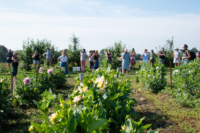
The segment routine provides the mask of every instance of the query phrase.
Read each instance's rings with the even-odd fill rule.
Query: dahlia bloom
[[[3,81],[3,79],[1,79],[0,82],[1,84]]]
[[[58,115],[57,112],[53,114],[49,117],[49,118],[53,125],[54,123],[55,125],[55,121]]]
[[[34,127],[33,128],[32,124],[28,130],[29,132],[33,131]]]
[[[82,92],[87,92],[88,91],[88,87],[84,87],[82,90]]]
[[[43,73],[43,68],[41,66],[39,69],[39,73]]]
[[[31,83],[31,79],[28,77],[23,80],[24,84],[30,84]]]
[[[124,126],[122,126],[122,130],[126,131],[126,127]]]
[[[73,102],[78,103],[81,99],[82,101],[82,95],[78,95],[80,96],[75,96]]]
[[[54,69],[50,68],[52,69],[48,69],[47,72],[50,76],[51,73],[53,73]]]
[[[100,88],[99,92],[102,93],[106,92],[105,91],[106,83],[104,76],[102,76],[100,77],[95,80],[95,84],[97,84],[97,87]]]

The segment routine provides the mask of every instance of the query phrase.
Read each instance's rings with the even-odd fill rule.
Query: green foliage
[[[192,52],[196,53],[198,52],[197,48],[193,48],[189,51],[194,51]]]
[[[80,57],[79,57],[81,50],[81,48],[79,44],[80,40],[79,42],[79,38],[77,38],[74,34],[73,37],[69,40],[71,40],[72,44],[69,44],[69,50],[68,48],[67,53],[69,58],[68,59],[68,63],[72,65],[71,67],[74,66],[80,66]]]
[[[53,44],[52,46],[51,42],[45,39],[41,40],[36,40],[36,42],[32,39],[31,41],[29,38],[25,41],[23,41],[23,51],[19,53],[20,60],[21,60],[20,64],[20,68],[23,69],[27,70],[31,70],[31,67],[33,63],[32,55],[33,57],[34,51],[36,51],[37,49],[39,56],[40,54],[40,64],[43,64],[45,59],[44,58],[42,55],[43,54],[47,51],[47,48],[50,48],[52,53],[55,55],[55,58],[52,59],[52,64],[56,64],[57,63],[57,59],[60,54],[56,53],[57,49]]]
[[[171,41],[170,39],[166,40],[166,44],[163,46],[165,50],[166,54],[165,63],[164,63],[166,67],[169,67],[170,65],[170,60],[171,62],[171,66],[174,67],[173,58],[174,60],[174,39],[173,41],[174,37],[172,37]],[[161,46],[159,46],[159,49],[155,48],[158,50],[161,49]]]
[[[42,124],[31,123],[31,127],[29,129],[30,132],[57,132],[90,133],[100,133],[104,132],[119,133],[123,124],[126,123],[126,116],[129,115],[129,118],[136,116],[138,114],[134,111],[133,107],[135,103],[135,99],[129,97],[129,93],[131,93],[130,85],[131,87],[130,80],[125,80],[121,81],[119,78],[121,74],[117,73],[109,68],[105,69],[99,69],[90,73],[87,71],[83,79],[83,83],[80,82],[77,77],[77,83],[74,90],[70,96],[69,94],[69,101],[64,101],[61,97],[60,101],[60,105],[55,104],[55,95],[51,92],[44,92],[43,97],[41,102],[35,102],[36,104],[43,114],[44,115],[40,117],[44,120]],[[137,129],[137,133],[141,133],[151,125],[142,126],[141,122],[130,121],[131,124],[134,124]],[[54,110],[54,113],[48,117],[47,116],[50,106],[52,106]]]
[[[111,46],[109,49],[111,50],[112,56],[112,64],[111,65],[113,69],[117,69],[116,68],[121,66],[121,60],[120,62],[118,58],[121,57],[122,49],[126,49],[124,48],[126,47],[124,43],[124,46],[120,40],[119,42],[115,42],[114,46]]]
[[[187,64],[181,65],[182,66],[175,68],[177,69],[173,71],[173,79],[174,83],[173,84],[174,88],[173,91],[173,95],[181,105],[185,106],[194,107],[198,110],[200,111],[200,73],[200,64],[199,60],[193,60],[195,61],[191,61]]]
[[[6,62],[5,54],[7,53],[7,48],[5,46],[1,45],[0,46],[0,60],[1,62],[0,63],[2,63]]]
[[[161,90],[165,88],[167,81],[166,83],[166,79],[165,77],[166,73],[165,66],[158,61],[154,65],[154,67],[152,67],[152,66],[148,64],[144,64],[142,67],[142,68],[135,77],[135,81],[138,82],[138,81],[142,83],[143,83],[144,86],[150,90],[155,93],[157,93]]]
[[[66,78],[64,70],[59,67],[50,68],[54,70],[53,71],[52,73],[47,73],[48,69],[45,67],[43,67],[43,71],[38,74],[38,79],[36,70],[33,70],[33,74],[29,75],[30,80],[31,78],[31,83],[29,84],[24,84],[23,80],[27,77],[23,76],[26,74],[22,72],[20,76],[18,76],[18,79],[15,85],[14,94],[14,102],[20,105],[32,106],[36,105],[33,102],[33,100],[39,100],[40,98],[40,94],[42,94],[45,90],[50,88],[53,89],[64,86],[66,81]]]
[[[0,117],[1,119],[5,117],[10,112],[12,108],[12,98],[10,96],[11,92],[9,88],[9,85],[7,79],[0,79],[1,80],[3,81],[0,81]]]

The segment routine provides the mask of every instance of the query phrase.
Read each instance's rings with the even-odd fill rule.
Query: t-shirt
[[[162,59],[165,59],[165,56],[162,55],[158,56]],[[164,51],[160,51],[161,54],[166,54],[166,52]]]
[[[46,55],[46,60],[51,60],[51,56],[54,54],[50,51],[49,52],[45,52],[44,55]]]
[[[12,52],[8,53],[8,51],[6,54],[7,60],[11,60],[13,55],[13,53]]]
[[[200,52],[198,52],[198,58],[200,58]]]
[[[40,55],[38,54],[34,56],[34,60],[39,61],[39,59]]]
[[[93,62],[93,59],[91,57],[94,55],[92,54],[90,55],[89,56],[89,61],[92,62]]]
[[[60,62],[67,62],[68,58],[67,56],[61,56],[58,58],[62,61]]]
[[[79,60],[85,61],[86,59],[86,53],[80,53],[81,55],[81,59]]]

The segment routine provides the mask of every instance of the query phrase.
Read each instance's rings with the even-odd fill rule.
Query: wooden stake
[[[170,81],[171,91],[172,89],[172,77],[171,64],[171,60],[170,63]]]
[[[12,96],[13,94],[13,72],[11,72],[11,86]]]

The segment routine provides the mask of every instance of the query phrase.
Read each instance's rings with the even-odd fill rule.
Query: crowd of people
[[[99,68],[100,55],[98,54],[98,50],[90,50],[88,56],[85,49],[82,49],[79,56],[80,57],[81,71],[84,72],[86,67],[85,64],[87,58],[89,58],[89,62],[90,68],[91,70],[95,70]],[[134,69],[134,65],[136,64],[136,53],[134,48],[132,48],[129,54],[127,49],[123,49],[122,52],[120,59],[122,60],[122,70],[123,76],[126,70],[126,75],[128,75],[128,71],[132,69]],[[182,57],[182,61],[184,65],[185,64],[189,62],[189,61],[192,57],[191,53],[188,49],[188,47],[185,43],[182,50],[177,49],[179,48],[175,48],[174,55],[174,59],[173,64],[174,62],[175,66],[179,66],[180,61],[180,57]],[[18,53],[13,52],[9,49],[5,56],[7,60],[8,68],[10,74],[10,69],[12,63],[13,71],[13,76],[16,77],[19,64],[19,62]],[[66,75],[68,74],[68,77],[70,77],[70,74],[68,60],[68,56],[66,50],[63,50],[60,57],[58,57],[58,61],[60,62],[60,67],[64,67]],[[147,49],[145,49],[143,55],[142,54],[143,63],[148,63],[149,61],[152,66],[153,66],[155,62],[155,58],[157,57],[157,54],[155,54],[153,48],[149,53]],[[42,56],[46,59],[46,63],[47,67],[51,67],[51,61],[55,56],[48,47],[47,52],[45,52]],[[32,55],[34,67],[35,69],[39,67],[39,63],[41,58],[37,51],[35,51],[33,57]],[[159,53],[158,53],[161,63],[165,64],[166,52],[163,47]],[[105,55],[107,60],[107,64],[112,64],[112,54],[110,50],[109,48]],[[198,54],[198,58],[200,59],[200,51]]]

